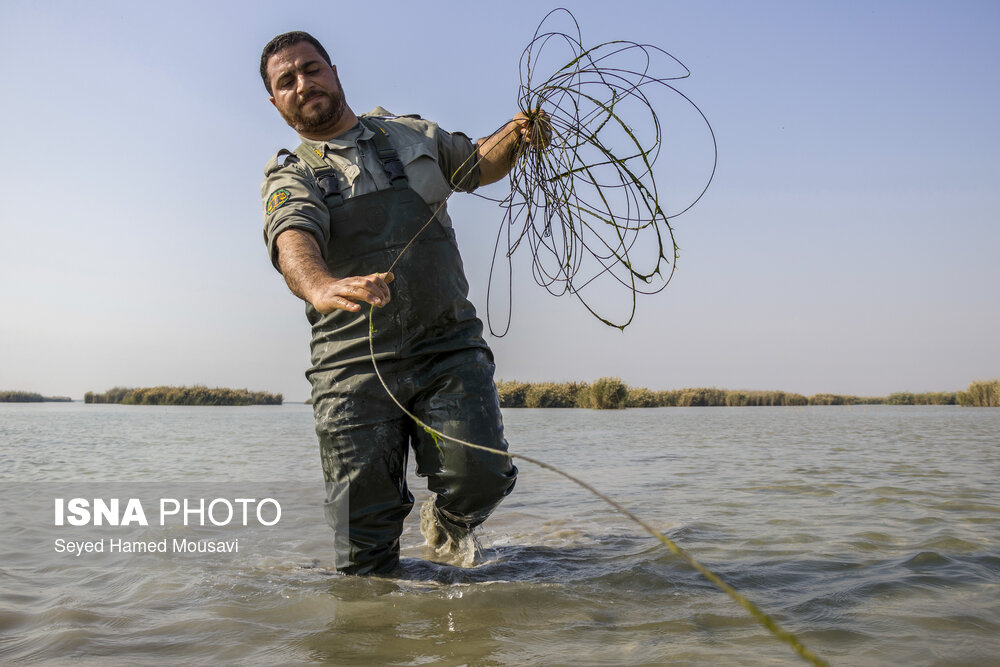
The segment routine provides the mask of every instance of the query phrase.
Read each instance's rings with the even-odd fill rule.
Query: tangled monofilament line
[[[518,107],[534,121],[550,124],[552,137],[545,149],[525,149],[519,154],[510,175],[511,193],[499,203],[505,208],[504,220],[498,233],[488,288],[492,298],[498,261],[507,263],[507,293],[506,324],[495,329],[488,298],[487,317],[491,333],[500,337],[508,331],[511,319],[512,256],[519,247],[526,246],[532,257],[532,271],[535,281],[554,295],[574,294],[592,314],[608,325],[623,329],[634,319],[637,294],[651,294],[663,290],[674,274],[678,250],[670,220],[691,208],[707,190],[716,170],[717,148],[714,133],[701,109],[669,82],[688,77],[691,72],[675,57],[655,46],[627,41],[611,41],[589,48],[584,47],[578,23],[568,9],[556,9],[544,17],[520,59],[521,80]],[[650,95],[655,91],[667,91],[678,96],[703,119],[712,143],[711,171],[697,194],[672,213],[663,209],[652,168],[663,148],[663,129]],[[594,304],[584,289],[607,278],[628,289],[632,306],[626,318],[613,320]],[[561,48],[570,51],[570,60],[540,84],[536,72],[548,51]],[[575,27],[575,35],[542,29],[549,20],[565,13]],[[682,70],[673,76],[660,75],[654,70],[663,58]]]
[[[572,14],[562,8],[546,15],[522,56],[521,108],[533,121],[551,124],[552,138],[544,150],[524,147],[511,173],[512,194],[499,203],[507,208],[491,267],[490,288],[503,233],[507,230],[508,295],[512,276],[510,259],[519,245],[526,242],[532,254],[535,280],[554,294],[573,293],[599,320],[622,329],[634,318],[637,294],[662,291],[674,273],[677,249],[669,219],[689,210],[707,190],[715,171],[715,137],[705,116],[692,101],[666,82],[690,75],[680,62],[659,48],[628,42],[610,42],[585,50]],[[671,89],[697,111],[708,128],[714,146],[711,173],[695,198],[670,216],[660,206],[651,168],[661,150],[660,122],[643,87],[653,84]],[[827,665],[795,636],[661,532],[588,483],[538,459],[462,440],[427,425],[393,394],[382,375],[375,356],[374,306],[368,314],[369,347],[374,373],[400,411],[433,436],[463,446],[529,462],[560,475],[592,493],[644,529],[739,604],[776,637],[791,646],[801,657],[815,665]],[[629,288],[632,295],[631,312],[624,323],[617,324],[599,314],[581,294],[582,289],[604,275]],[[562,40],[574,50],[575,57],[539,87],[530,83],[539,52],[552,40]],[[654,130],[654,141],[647,147],[625,119],[620,107],[629,100],[637,100]],[[555,32],[541,33],[542,26],[556,11],[568,14],[577,28],[577,38]],[[649,72],[652,53],[664,54],[685,71],[676,77],[653,77]],[[644,268],[634,260],[644,234],[656,238],[653,266]],[[626,157],[616,156],[605,138],[609,128],[620,130],[626,138]],[[637,70],[613,66],[622,55],[632,52],[645,56],[645,66]],[[386,271],[390,271],[444,206],[443,201]],[[577,278],[590,260],[596,260],[599,268],[587,278]],[[510,300],[506,325],[500,335],[510,326]],[[669,239],[670,258],[664,253]]]

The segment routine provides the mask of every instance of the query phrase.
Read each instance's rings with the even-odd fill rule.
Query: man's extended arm
[[[393,280],[392,273],[376,273],[365,276],[357,276],[338,279],[331,274],[321,254],[319,245],[312,233],[294,228],[282,231],[276,240],[279,267],[289,288],[295,295],[312,304],[316,310],[324,314],[339,309],[355,312],[361,309],[360,303],[365,302],[381,307],[388,303],[391,297],[387,284]]]
[[[532,122],[527,114],[520,112],[502,128],[490,136],[477,140],[477,156],[480,172],[480,185],[486,185],[498,181],[509,173],[515,162],[519,148],[525,141],[537,149],[546,146],[551,136],[551,128],[544,113],[539,111],[537,120]]]

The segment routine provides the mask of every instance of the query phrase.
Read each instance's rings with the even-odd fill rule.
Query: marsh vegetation
[[[282,405],[283,395],[244,389],[214,388],[198,385],[190,387],[161,386],[144,388],[132,388],[116,387],[102,393],[88,392],[84,395],[84,402],[97,404],[110,403],[132,405],[184,405],[209,406]]]
[[[960,405],[968,407],[1000,407],[1000,380],[995,379],[988,381],[975,381],[971,383],[966,391],[957,392],[957,401]]]
[[[617,377],[606,377],[592,382],[547,382],[533,383],[501,380],[497,384],[501,407],[543,408],[548,407],[608,409],[655,407],[782,406],[831,405],[951,405],[1000,407],[1000,380],[973,382],[965,392],[897,392],[884,397],[869,397],[824,393],[809,396],[785,391],[737,390],[704,387],[655,391],[640,387],[630,387]]]
[[[17,391],[0,391],[0,402],[70,402],[72,398],[60,396],[51,397],[47,397],[35,392]]]

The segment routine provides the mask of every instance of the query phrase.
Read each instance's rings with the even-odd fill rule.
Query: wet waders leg
[[[505,451],[508,446],[503,436],[503,425],[493,375],[494,366],[487,353],[479,348],[436,357],[434,362],[416,373],[424,390],[417,392],[411,404],[414,413],[430,426],[444,433],[474,443]],[[508,457],[485,452],[432,436],[418,427],[414,427],[413,443],[417,465],[417,475],[428,477],[428,489],[437,494],[435,508],[438,519],[466,528],[472,528],[482,523],[513,488],[518,471]]]
[[[337,570],[349,574],[385,574],[397,568],[399,560],[399,542],[404,520],[413,507],[413,498],[407,487],[405,476],[409,436],[408,420],[400,419],[374,424],[339,425],[332,429],[317,428],[328,499],[324,506],[327,521],[333,529]]]
[[[482,326],[468,297],[468,286],[454,233],[443,225],[421,196],[409,186],[407,171],[394,147],[386,122],[363,118],[390,187],[354,197],[340,194],[335,171],[321,156],[300,146],[295,152],[314,172],[331,216],[325,258],[332,275],[363,276],[394,266],[393,298],[383,308],[370,311],[375,332],[369,343],[369,313],[337,310],[323,315],[307,304],[307,317],[313,326],[311,370],[307,373],[313,385],[314,410],[328,489],[327,517],[334,530],[338,570],[360,574],[385,572],[398,564],[398,543],[403,520],[413,503],[405,484],[405,457],[411,436],[421,474],[429,477],[429,488],[436,493],[437,514],[467,527],[481,523],[512,487],[517,472],[506,457],[479,452],[445,442],[439,446],[399,412],[372,372],[370,356],[377,360],[394,396],[434,427],[476,443],[506,450],[492,373],[492,359],[482,338]]]

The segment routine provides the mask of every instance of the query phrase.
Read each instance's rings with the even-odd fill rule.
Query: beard
[[[296,110],[288,113],[282,112],[282,116],[291,127],[300,133],[321,130],[325,128],[335,126],[343,116],[346,106],[346,102],[342,93],[333,95],[320,91],[316,91]],[[319,97],[320,103],[314,103],[308,111],[304,109],[305,105]]]

